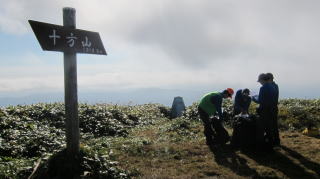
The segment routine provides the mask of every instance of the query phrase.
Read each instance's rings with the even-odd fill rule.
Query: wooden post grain
[[[77,83],[77,58],[75,52],[64,52],[64,73],[65,95],[65,102],[66,124],[66,134],[67,150],[68,154],[73,155],[77,155],[79,152],[79,148],[80,144],[79,139],[79,130],[78,107]],[[75,13],[77,11],[73,8],[63,8],[63,26],[74,29],[76,28],[76,18]]]

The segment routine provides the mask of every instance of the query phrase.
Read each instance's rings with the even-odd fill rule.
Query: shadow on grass
[[[316,135],[318,136],[312,136],[315,138],[320,139],[320,135]]]
[[[282,149],[287,153],[287,155],[280,152],[276,151],[269,153],[258,153],[245,151],[241,152],[243,153],[252,159],[256,161],[259,165],[274,169],[274,170],[279,171],[289,178],[296,178],[303,179],[301,178],[316,179],[320,179],[320,164],[309,160],[297,152],[282,145]],[[254,168],[250,168],[246,159],[236,154],[230,145],[225,145],[219,146],[210,147],[210,149],[214,155],[214,158],[217,164],[221,165],[230,169],[235,173],[241,176],[245,176],[253,178],[278,178],[274,174],[262,173],[258,173]],[[291,157],[299,161],[299,162],[292,161]]]
[[[234,150],[232,149],[230,145],[220,145],[218,146],[210,146],[210,149],[214,155],[215,160],[217,164],[224,166],[231,169],[232,171],[241,176],[249,176],[257,178],[259,177],[259,175],[256,171],[256,170],[249,167],[247,163],[247,160],[236,154]]]
[[[300,161],[301,164],[305,166],[304,167],[315,172],[318,176],[320,179],[320,164],[309,160],[297,152],[291,149],[284,146],[282,146],[282,149],[287,152],[290,156],[295,158]]]
[[[254,160],[260,165],[261,165],[272,168],[276,170],[280,171],[289,178],[296,178],[303,179],[301,178],[311,179],[315,178],[319,179],[320,177],[319,173],[320,171],[320,165],[307,159],[298,153],[286,147],[282,147],[290,156],[299,160],[299,164],[295,162],[286,155],[281,153],[277,151],[275,151],[271,153],[260,154],[254,153],[246,153],[247,156]]]

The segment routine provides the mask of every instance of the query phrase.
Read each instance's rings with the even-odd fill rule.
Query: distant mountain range
[[[171,106],[173,101],[174,97],[179,96],[183,97],[184,101],[186,105],[190,105],[194,102],[198,100],[203,94],[199,91],[187,90],[178,90],[150,88],[145,89],[126,90],[114,91],[90,91],[78,92],[78,99],[80,103],[87,103],[91,104],[102,103],[125,104],[138,104],[155,103],[159,103],[167,106]],[[64,102],[64,92],[52,92],[44,93],[38,92],[40,93],[31,93],[24,95],[12,93],[13,94],[2,95],[0,98],[0,106],[18,105],[22,105],[40,103],[45,103]]]
[[[194,88],[184,90],[180,89],[170,89],[148,88],[141,89],[133,89],[114,91],[104,91],[100,90],[90,91],[78,91],[78,99],[79,103],[87,103],[91,104],[102,103],[109,103],[125,105],[126,104],[136,104],[159,103],[171,107],[174,97],[180,96],[183,97],[184,102],[186,106],[188,106],[197,101],[206,93],[210,91],[209,88],[198,88],[202,90],[197,90]],[[40,92],[29,91],[25,92],[0,93],[0,106],[18,105],[22,105],[40,103],[45,103],[64,102],[64,92]],[[306,93],[302,90],[290,91],[280,91],[280,98],[289,98],[312,99],[316,98],[319,99],[319,97],[312,93]]]

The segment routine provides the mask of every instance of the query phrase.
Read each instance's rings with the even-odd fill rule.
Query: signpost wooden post
[[[99,35],[97,32],[93,32],[77,29],[76,28],[76,15],[75,17],[76,10],[73,8],[63,8],[63,26],[28,20],[43,50],[64,52],[64,73],[65,95],[66,130],[67,151],[70,157],[79,154],[79,135],[78,105],[77,84],[77,62],[76,53],[82,53],[103,55],[107,55]]]
[[[77,58],[75,52],[64,52],[64,74],[65,96],[65,100],[66,122],[66,132],[67,152],[70,154],[79,154],[79,148],[80,144],[79,139],[80,134],[79,130],[78,109],[77,86]],[[72,29],[76,29],[76,24],[75,9],[71,8],[63,8],[63,26]]]

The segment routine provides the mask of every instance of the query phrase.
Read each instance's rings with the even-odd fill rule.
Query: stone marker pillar
[[[185,112],[185,105],[182,97],[179,96],[174,98],[171,110],[171,116],[172,118],[181,117],[183,113],[184,110]]]

